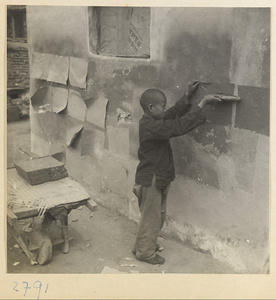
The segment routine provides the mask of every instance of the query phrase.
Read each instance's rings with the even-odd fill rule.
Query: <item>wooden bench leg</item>
[[[14,226],[9,223],[8,222],[8,227],[9,229],[12,233],[17,242],[22,249],[30,260],[32,265],[36,265],[37,263],[35,256],[33,253],[31,253],[28,247],[25,243],[21,237],[19,233],[15,228]]]
[[[62,254],[63,252],[65,254],[69,252],[69,238],[68,221],[68,214],[64,216],[60,219],[61,225],[61,230],[62,238],[64,239],[64,243],[62,249]]]

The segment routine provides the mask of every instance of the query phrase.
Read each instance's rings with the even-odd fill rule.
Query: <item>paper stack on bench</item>
[[[19,161],[14,164],[16,169],[21,176],[28,181],[31,185],[35,185],[50,181],[55,181],[64,178],[68,176],[67,170],[65,168],[64,164],[50,156],[46,156],[48,157],[44,157],[26,161]]]

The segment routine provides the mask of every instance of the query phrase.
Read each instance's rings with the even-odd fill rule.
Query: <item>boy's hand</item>
[[[209,95],[205,95],[203,99],[204,102],[205,100],[206,105],[214,104],[219,102],[223,102],[222,101],[218,95],[210,94]]]
[[[193,81],[195,82],[190,82],[188,86],[188,92],[186,94],[187,97],[189,97],[193,95],[198,88],[200,83],[199,81]]]
[[[206,105],[209,105],[217,103],[222,102],[222,101],[219,97],[218,95],[214,95],[210,94],[205,96],[204,97],[198,105],[200,107],[203,109]]]

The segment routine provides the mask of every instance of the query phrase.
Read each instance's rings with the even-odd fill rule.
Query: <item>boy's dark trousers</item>
[[[138,197],[138,201],[139,207],[141,214],[136,241],[133,251],[138,259],[141,258],[151,258],[156,255],[157,239],[161,228],[162,228],[166,218],[166,205],[167,195],[170,188],[170,183],[166,188],[162,189],[156,187],[156,178],[154,174],[151,187],[147,187],[140,185],[135,184],[133,190],[134,194]]]

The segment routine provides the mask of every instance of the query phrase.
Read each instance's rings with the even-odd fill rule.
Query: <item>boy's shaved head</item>
[[[165,94],[161,91],[157,89],[147,89],[142,95],[140,99],[140,104],[144,111],[144,112],[148,110],[148,108],[149,104],[153,104],[153,105],[158,103],[161,101],[167,100]]]

